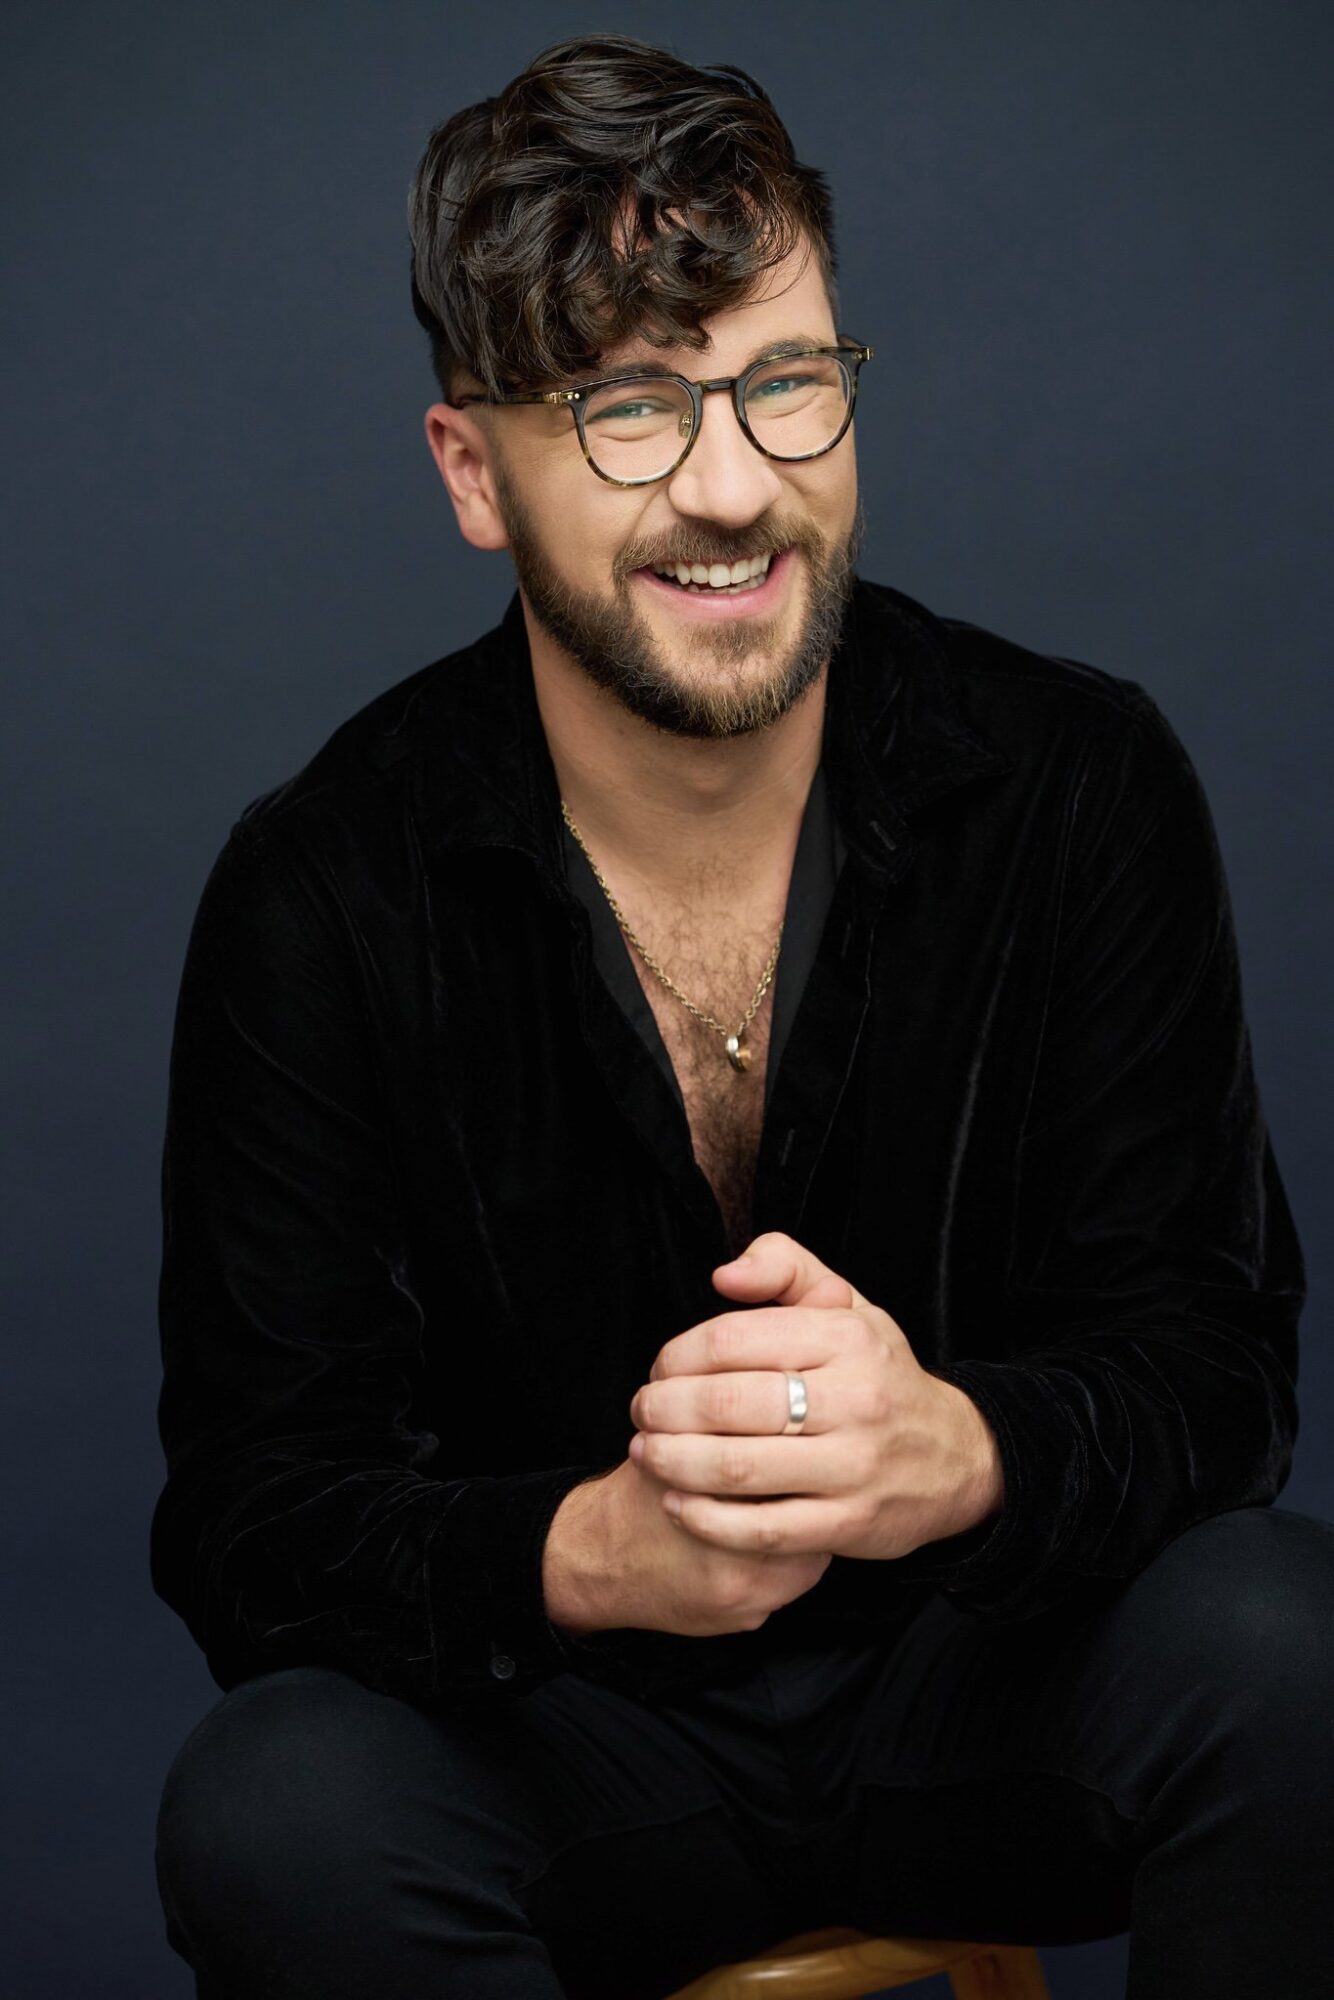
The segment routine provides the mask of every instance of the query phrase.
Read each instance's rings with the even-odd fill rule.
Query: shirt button
[[[500,1653],[493,1656],[490,1661],[490,1670],[493,1676],[500,1680],[507,1680],[513,1677],[517,1671],[514,1659],[507,1654]]]

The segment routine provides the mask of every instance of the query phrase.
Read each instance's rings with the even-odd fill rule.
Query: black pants
[[[656,2000],[706,1969],[824,1924],[884,1933],[1065,1944],[1128,1932],[1131,2000],[1214,2000],[1222,1993],[1305,2000],[1334,1994],[1334,1525],[1278,1507],[1237,1509],[1186,1530],[1136,1578],[1093,1608],[992,1627],[934,1597],[901,1639],[774,1655],[749,1679],[646,1704],[566,1673],[493,1717],[449,1720],[320,1667],[296,1668],[247,1681],[216,1702],[181,1747],[166,1778],[156,1855],[169,1942],[196,1971],[200,2000],[560,2000]]]

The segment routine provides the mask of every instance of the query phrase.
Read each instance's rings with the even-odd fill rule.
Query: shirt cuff
[[[563,1499],[575,1486],[609,1469],[600,1464],[471,1479],[449,1506],[427,1551],[428,1584],[437,1654],[437,1688],[440,1699],[509,1703],[557,1673],[595,1666],[618,1657],[628,1643],[628,1634],[614,1631],[577,1635],[557,1626],[547,1617],[543,1579],[543,1554],[549,1527]]]
[[[962,1611],[1003,1620],[1019,1620],[1045,1609],[1061,1592],[1052,1588],[1053,1571],[1076,1531],[1086,1488],[1084,1445],[1077,1426],[1055,1387],[1036,1370],[1018,1363],[963,1359],[930,1371],[970,1396],[990,1425],[997,1442],[1004,1488],[1000,1511],[961,1534],[929,1543],[894,1562],[895,1572],[906,1579],[931,1583]]]

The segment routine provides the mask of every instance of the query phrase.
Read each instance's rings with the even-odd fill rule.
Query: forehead
[[[611,372],[643,366],[648,373],[674,372],[694,376],[737,373],[772,343],[789,340],[803,344],[832,344],[837,334],[819,265],[808,242],[803,237],[787,257],[764,273],[750,297],[704,320],[705,347],[655,347],[636,336],[603,351],[600,363]]]

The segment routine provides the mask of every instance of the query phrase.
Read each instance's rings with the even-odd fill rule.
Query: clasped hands
[[[773,1231],[755,1238],[742,1258],[714,1269],[713,1284],[728,1297],[756,1302],[701,1322],[664,1343],[629,1409],[638,1432],[629,1453],[642,1468],[670,1486],[662,1501],[682,1529],[717,1547],[752,1554],[827,1553],[863,1559],[897,1558],[928,1542],[957,1534],[1000,1512],[1004,1483],[995,1436],[976,1404],[962,1390],[921,1368],[900,1325],[788,1235]],[[800,1432],[780,1436],[789,1414],[785,1371],[799,1372],[807,1382],[808,1414]]]

